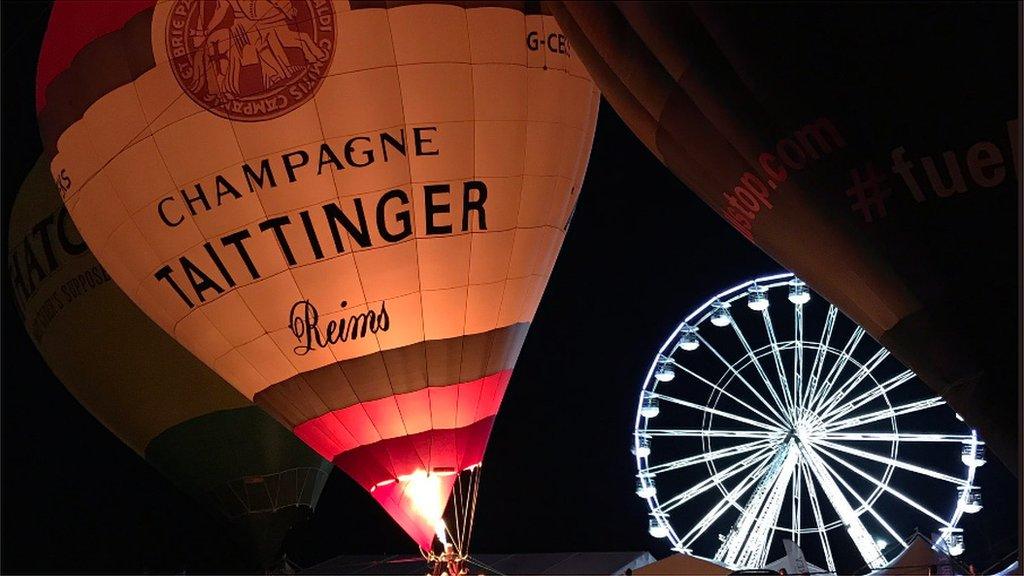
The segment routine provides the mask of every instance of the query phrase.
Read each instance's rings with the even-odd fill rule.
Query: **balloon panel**
[[[352,472],[368,488],[421,469],[461,468],[479,462],[493,416],[557,255],[585,172],[599,100],[598,93],[551,17],[515,5],[391,4],[306,1],[233,5],[176,1],[158,3],[125,19],[119,31],[95,39],[77,53],[72,66],[45,85],[44,135],[51,134],[52,169],[70,213],[111,276],[152,319],[234,386],[292,428],[330,460],[355,447],[377,446],[380,473]],[[477,425],[475,436],[459,436],[452,450],[416,451],[414,436],[433,432]],[[73,5],[54,12],[48,34],[72,24]],[[416,463],[393,456],[399,449],[418,456]]]

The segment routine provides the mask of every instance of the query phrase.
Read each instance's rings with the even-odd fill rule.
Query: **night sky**
[[[590,166],[572,224],[520,358],[491,437],[483,475],[474,539],[477,552],[510,552],[648,550],[660,557],[668,554],[667,543],[647,536],[647,507],[633,494],[635,469],[629,446],[638,389],[655,352],[682,317],[712,294],[743,280],[779,271],[781,267],[731,229],[652,156],[607,105],[602,105]],[[84,410],[49,371],[24,331],[6,277],[3,284],[3,572],[191,572],[240,570],[244,563],[213,517],[170,484]],[[3,4],[3,222],[7,222],[16,190],[41,151],[32,105],[36,60],[49,8],[45,3]],[[340,554],[413,553],[414,545],[358,485],[335,469],[328,482],[313,520],[294,529],[284,546],[290,560],[306,567]],[[1014,480],[992,459],[979,475],[990,505],[966,523],[969,555],[982,566],[1013,548],[1015,508],[996,495],[1016,493]]]

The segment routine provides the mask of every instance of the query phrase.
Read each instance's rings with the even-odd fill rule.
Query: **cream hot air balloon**
[[[206,364],[361,483],[424,550],[452,534],[462,554],[464,533],[440,519],[455,483],[478,471],[493,421],[570,219],[585,172],[600,96],[553,19],[528,2],[427,3],[302,0],[196,2],[175,0],[101,5],[59,1],[53,9],[39,64],[38,104],[52,172],[75,223],[113,279],[154,320]]]

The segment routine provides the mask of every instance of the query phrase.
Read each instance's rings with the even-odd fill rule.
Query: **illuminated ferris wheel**
[[[906,368],[834,306],[812,295],[805,284],[790,273],[752,280],[718,294],[687,316],[661,347],[646,375],[637,410],[632,448],[637,466],[637,493],[650,506],[649,534],[668,539],[675,550],[737,568],[761,568],[772,557],[783,554],[783,539],[791,540],[831,572],[883,567],[907,546],[914,529],[938,534],[937,544],[954,556],[964,551],[960,517],[982,509],[974,471],[984,463],[984,444],[970,428]]]

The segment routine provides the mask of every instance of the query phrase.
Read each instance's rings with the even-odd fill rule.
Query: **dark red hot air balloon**
[[[1017,437],[1018,291],[1019,79],[1018,7],[1011,4],[862,4],[790,3],[546,2],[607,99],[642,142],[691,189],[741,233],[839,307],[918,374],[975,428],[1008,467],[1015,468]]]

